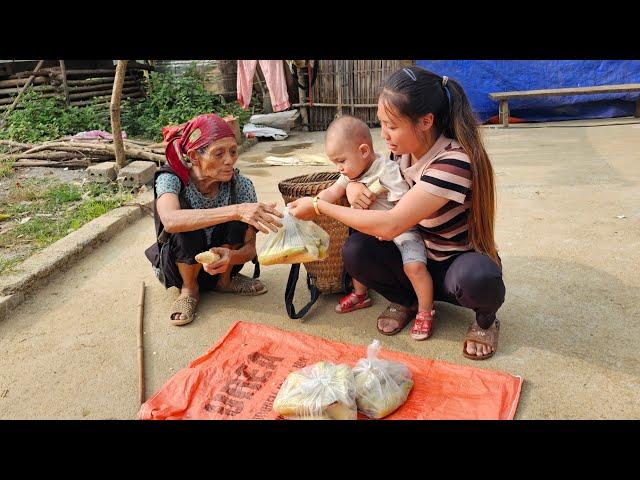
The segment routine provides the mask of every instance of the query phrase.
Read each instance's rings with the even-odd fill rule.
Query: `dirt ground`
[[[640,357],[636,350],[640,332],[640,170],[640,126],[637,122],[591,121],[484,129],[486,144],[496,170],[498,189],[497,240],[503,262],[507,296],[498,316],[503,321],[498,354],[485,362],[473,362],[462,357],[462,339],[474,313],[459,307],[437,303],[438,318],[433,337],[424,343],[411,340],[406,330],[397,336],[381,338],[383,347],[473,367],[500,370],[523,376],[524,382],[516,419],[640,419]],[[140,281],[146,281],[145,340],[147,397],[156,392],[171,375],[207,350],[238,319],[356,344],[366,344],[379,337],[374,320],[387,302],[376,294],[373,308],[341,316],[332,311],[338,295],[323,295],[304,323],[288,319],[283,302],[288,266],[263,267],[261,277],[270,289],[266,295],[249,299],[205,292],[194,323],[178,329],[167,322],[168,309],[178,291],[166,291],[156,280],[142,251],[153,242],[153,219],[144,217],[74,266],[49,280],[0,324],[0,419],[133,419],[138,411],[136,349],[137,309]],[[253,180],[260,200],[283,203],[276,186],[279,180],[304,173],[330,170],[330,166],[271,166],[262,161],[269,155],[321,158],[323,132],[297,133],[282,142],[261,142],[242,155],[238,167]],[[303,281],[299,282],[298,299],[308,298]],[[377,147],[383,151],[378,129],[373,131]]]

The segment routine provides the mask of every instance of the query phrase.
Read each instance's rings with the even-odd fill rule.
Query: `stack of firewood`
[[[115,148],[112,140],[97,138],[64,137],[60,139],[39,144],[29,144],[0,139],[0,146],[4,152],[0,157],[0,160],[14,159],[14,167],[54,167],[85,168],[94,163],[110,161],[115,161]],[[164,147],[162,143],[155,143],[138,140],[123,139],[126,159],[151,161],[161,164],[165,162]]]
[[[115,69],[65,69],[68,103],[72,105],[82,106],[92,104],[105,106],[109,104],[115,76]],[[38,69],[30,85],[32,89],[42,94],[44,98],[58,97],[66,100],[62,69],[58,66]],[[27,82],[33,72],[29,71],[13,74],[8,79],[0,80],[0,113],[9,108],[16,96]],[[143,71],[153,69],[153,67],[134,63],[128,68],[122,92],[122,99],[136,99],[145,97],[143,85]]]

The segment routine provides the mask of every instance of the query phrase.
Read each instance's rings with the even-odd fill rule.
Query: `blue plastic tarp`
[[[489,99],[489,93],[571,87],[582,87],[631,83],[640,83],[640,60],[417,60],[417,65],[440,75],[445,75],[460,82],[468,96],[474,110],[482,122],[486,122],[489,118],[497,115],[498,102]],[[509,101],[510,116],[532,121],[545,121],[632,116],[635,111],[635,101],[640,93],[627,93],[625,94],[611,94],[541,97],[529,99],[515,99]]]

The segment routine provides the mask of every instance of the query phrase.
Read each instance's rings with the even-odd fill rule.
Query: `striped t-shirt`
[[[467,221],[471,205],[471,172],[470,159],[459,144],[454,140],[441,135],[429,151],[414,166],[410,165],[411,155],[404,155],[398,159],[402,173],[409,184],[437,196],[450,199],[445,205],[428,217],[419,222],[417,228],[422,235],[426,245],[429,259],[437,261],[443,261],[455,255],[474,250],[468,239]]]

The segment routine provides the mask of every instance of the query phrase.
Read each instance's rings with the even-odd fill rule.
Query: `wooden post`
[[[273,113],[270,97],[270,92],[268,97],[263,85],[263,81],[260,74],[261,69],[258,63],[256,69],[254,73],[254,83],[257,81],[260,91],[262,95],[263,111],[265,113]],[[265,74],[262,72],[262,76]],[[265,81],[266,84],[266,78]]]
[[[143,328],[144,310],[145,286],[144,280],[142,282],[141,287],[138,315],[138,328],[137,343],[138,361],[139,399],[141,406],[145,400],[145,386],[144,363],[144,357],[143,336],[144,332]]]
[[[126,72],[127,60],[118,60],[113,87],[110,105],[110,109],[112,132],[114,144],[116,160],[116,172],[125,166],[125,154],[123,141],[122,137],[120,117],[120,107],[122,90]]]
[[[69,98],[69,93],[67,81],[66,71],[64,59],[59,61],[60,64],[62,80],[66,104],[69,106],[70,99]]]
[[[300,112],[302,117],[303,125],[307,127],[307,130],[310,130],[309,117],[309,110],[305,107],[301,107]],[[297,70],[297,79],[300,84],[302,84],[304,79],[303,70],[304,66],[300,65],[298,61],[294,60],[296,62]],[[300,103],[306,103],[308,100],[303,89],[298,88]]]
[[[343,101],[342,88],[342,75],[341,60],[334,63],[336,69],[335,76],[335,80],[337,87],[337,97],[336,118],[343,116],[342,105]]]
[[[31,75],[18,94],[14,101],[8,109],[4,112],[3,120],[5,120],[18,103],[23,93],[31,84],[35,78],[38,71],[44,62],[44,60],[40,60],[33,71]]]
[[[499,119],[502,124],[505,128],[508,127],[509,114],[508,101],[506,100],[502,100],[500,101],[499,110]]]

